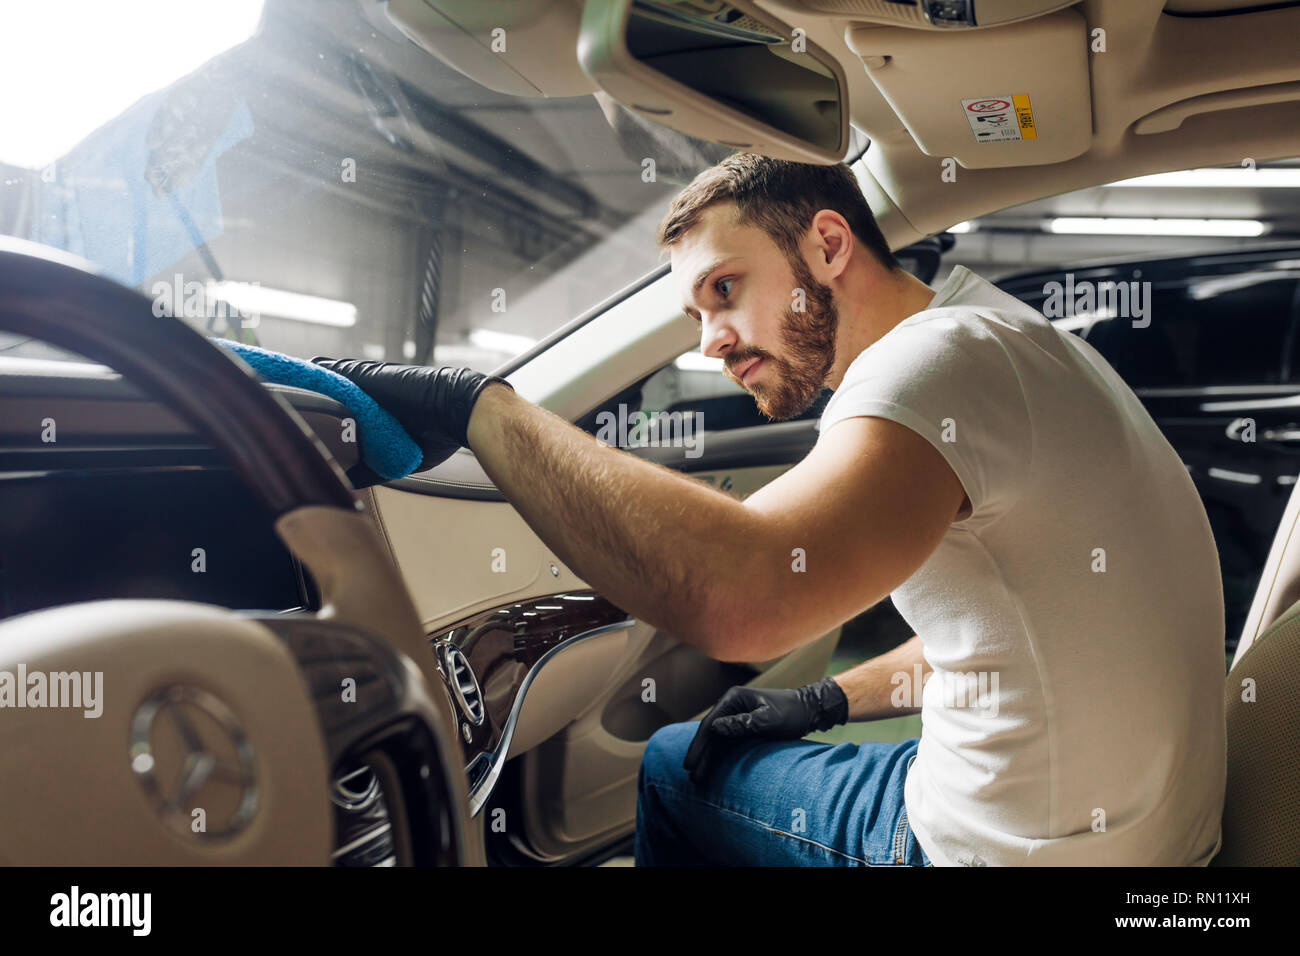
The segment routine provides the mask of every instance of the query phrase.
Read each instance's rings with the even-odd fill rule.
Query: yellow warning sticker
[[[1013,97],[1013,102],[1019,125],[1021,138],[1027,140],[1036,138],[1036,129],[1029,98],[1026,94],[1018,94]]]
[[[962,109],[977,142],[989,143],[1036,139],[1036,126],[1027,94],[1006,94],[961,100]]]

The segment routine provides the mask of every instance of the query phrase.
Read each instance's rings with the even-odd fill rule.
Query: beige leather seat
[[[1215,866],[1300,866],[1300,482],[1294,488],[1271,549],[1225,685],[1227,732],[1227,782],[1221,851],[1211,863]]]

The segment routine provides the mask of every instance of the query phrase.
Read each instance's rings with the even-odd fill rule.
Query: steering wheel
[[[408,591],[382,539],[326,448],[287,402],[262,386],[249,367],[176,318],[155,315],[150,299],[97,273],[92,265],[45,247],[0,237],[0,330],[34,337],[108,365],[188,423],[227,458],[237,477],[270,510],[278,537],[315,577],[323,606],[318,613],[268,614],[173,600],[102,600],[38,610],[0,621],[0,672],[9,672],[24,703],[7,702],[0,732],[0,863],[58,865],[328,865],[335,843],[330,787],[340,765],[365,763],[383,787],[398,865],[482,864],[481,851],[469,837],[469,807],[451,702]]]

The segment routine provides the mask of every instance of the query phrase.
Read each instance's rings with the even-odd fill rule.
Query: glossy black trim
[[[510,605],[485,609],[429,637],[429,643],[444,681],[456,703],[456,712],[470,794],[471,813],[476,815],[489,797],[506,760],[524,698],[537,674],[557,653],[575,643],[637,623],[628,614],[592,590],[557,592]],[[455,688],[459,679],[478,688],[478,712],[468,713],[463,695]],[[462,674],[452,674],[448,652],[459,651]],[[483,687],[493,687],[492,697],[483,696]]]
[[[1228,8],[1220,10],[1204,11],[1172,11],[1168,9],[1161,9],[1163,15],[1179,18],[1192,19],[1206,19],[1268,11],[1300,6],[1300,0],[1280,0],[1282,2],[1264,3],[1246,7]]]
[[[638,456],[686,473],[711,472],[724,469],[796,464],[809,453],[819,437],[819,419],[807,419],[705,433],[702,437],[703,452],[698,458],[688,458],[683,447],[665,447],[631,448],[627,449]]]

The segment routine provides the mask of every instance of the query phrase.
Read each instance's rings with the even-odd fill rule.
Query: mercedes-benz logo
[[[231,710],[211,693],[191,686],[174,685],[153,693],[138,707],[132,721],[130,757],[132,769],[162,818],[181,833],[200,838],[217,839],[231,836],[248,826],[257,809],[258,795],[252,747]]]

